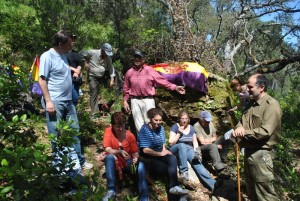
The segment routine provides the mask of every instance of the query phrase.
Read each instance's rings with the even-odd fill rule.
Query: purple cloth
[[[31,88],[31,92],[35,94],[42,95],[42,92],[40,86],[38,82],[34,82],[33,84],[32,82]]]

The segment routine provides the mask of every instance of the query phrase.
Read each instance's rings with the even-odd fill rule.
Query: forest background
[[[112,44],[115,53],[113,57],[114,65],[118,71],[123,72],[130,67],[132,51],[137,48],[145,51],[148,64],[170,61],[194,61],[200,63],[210,72],[227,80],[237,75],[245,79],[254,72],[265,73],[271,82],[269,93],[280,102],[283,112],[282,121],[283,125],[281,142],[277,147],[276,169],[277,177],[276,187],[282,196],[286,196],[292,200],[299,200],[300,187],[299,182],[299,166],[297,158],[299,154],[300,100],[299,95],[300,73],[300,34],[300,5],[299,1],[279,0],[233,0],[114,0],[0,0],[0,57],[1,67],[9,68],[13,65],[20,67],[20,73],[13,78],[1,72],[0,81],[0,112],[4,112],[2,107],[9,101],[13,102],[19,99],[20,91],[28,92],[30,83],[29,72],[35,55],[40,55],[51,47],[51,39],[54,33],[62,29],[68,30],[77,35],[76,48],[79,51],[92,48],[98,48],[105,42]],[[53,179],[49,173],[49,158],[45,152],[50,147],[37,141],[33,134],[38,126],[37,122],[42,120],[32,114],[30,120],[26,116],[11,118],[4,118],[1,114],[0,125],[1,138],[0,149],[0,198],[16,200],[41,200],[46,196],[41,192],[47,192],[48,196],[55,196],[50,200],[57,200],[56,191]],[[96,140],[101,140],[102,131],[98,131],[86,122],[90,119],[83,115],[81,124],[82,131],[81,135],[92,135]],[[102,189],[94,188],[92,192],[92,201]],[[17,79],[22,80],[23,88],[18,85]]]

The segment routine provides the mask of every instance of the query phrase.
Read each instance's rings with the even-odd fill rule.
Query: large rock
[[[166,127],[170,126],[177,121],[177,117],[179,112],[184,109],[188,111],[190,115],[191,119],[191,124],[193,124],[198,120],[199,114],[202,110],[207,110],[211,112],[213,116],[213,120],[215,125],[220,132],[226,132],[233,124],[227,113],[233,104],[233,94],[231,90],[227,81],[223,81],[212,78],[209,79],[209,89],[208,94],[204,94],[195,90],[186,87],[186,95],[181,95],[174,91],[169,91],[159,87],[156,91],[156,105],[161,108],[165,112],[166,116],[164,119],[166,123]]]

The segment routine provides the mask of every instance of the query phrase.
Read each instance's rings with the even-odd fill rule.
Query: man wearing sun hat
[[[91,113],[91,117],[94,117],[98,112],[99,114],[98,100],[98,96],[101,84],[102,85],[103,85],[105,80],[103,80],[106,71],[108,71],[111,79],[110,80],[110,86],[111,88],[114,84],[114,79],[115,75],[114,73],[114,69],[112,65],[112,61],[111,57],[113,54],[111,45],[107,43],[105,43],[97,50],[92,50],[84,51],[79,54],[81,54],[85,61],[85,66],[87,70],[89,83],[90,93],[90,101]]]
[[[212,121],[212,115],[207,111],[202,111],[199,116],[199,121],[193,125],[196,133],[197,138],[200,143],[201,150],[204,152],[208,152],[213,162],[213,167],[218,171],[225,169],[226,165],[221,160],[225,161],[227,157],[228,147],[229,145],[227,140],[226,142],[223,136],[219,137],[216,134],[216,130]],[[219,153],[219,148],[221,151],[221,153]]]

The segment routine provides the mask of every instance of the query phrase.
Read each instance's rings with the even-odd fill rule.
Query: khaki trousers
[[[266,150],[255,150],[246,148],[244,157],[245,169],[245,179],[246,183],[247,193],[251,201],[279,201],[278,197],[275,191],[273,184],[274,177],[273,170],[273,166],[272,151]]]
[[[144,124],[149,122],[149,120],[147,116],[147,111],[150,109],[155,108],[155,100],[152,98],[141,99],[137,99],[133,98],[132,100],[131,98],[131,109],[135,125],[137,132],[138,133],[140,129],[143,125]]]

